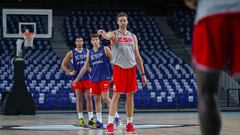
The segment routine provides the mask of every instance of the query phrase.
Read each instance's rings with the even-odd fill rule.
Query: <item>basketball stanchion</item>
[[[21,47],[24,40],[18,39],[16,43],[17,44],[16,51],[16,56],[13,61],[14,71],[14,75],[13,79],[14,81],[12,89],[11,87],[12,90],[6,94],[2,104],[2,110],[1,110],[3,115],[21,115],[19,114],[28,115],[34,115],[35,113],[35,104],[32,98],[32,96],[30,92],[28,92],[27,87],[25,82],[24,71],[24,61]]]

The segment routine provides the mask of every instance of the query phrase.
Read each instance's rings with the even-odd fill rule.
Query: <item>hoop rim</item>
[[[33,37],[34,39],[34,35],[37,33],[31,32],[23,32],[22,35],[24,38],[27,37]]]
[[[23,32],[22,35],[24,39],[24,46],[28,48],[28,47],[32,48],[33,46],[33,41],[36,34],[33,32]],[[27,41],[30,40],[32,41]]]

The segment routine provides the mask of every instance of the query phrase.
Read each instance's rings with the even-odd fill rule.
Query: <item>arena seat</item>
[[[144,62],[144,66],[146,71],[146,75],[149,81],[146,87],[141,86],[141,77],[139,72],[137,72],[137,80],[138,90],[135,95],[135,108],[172,108],[176,107],[185,108],[191,108],[196,107],[196,85],[194,73],[192,68],[173,52],[168,47],[165,38],[158,27],[157,23],[154,18],[146,15],[141,11],[129,11],[129,30],[130,30],[137,35],[139,42],[139,47],[142,58]],[[26,66],[25,73],[25,77],[27,82],[27,86],[32,93],[35,101],[37,109],[75,109],[76,98],[74,94],[68,94],[72,93],[71,86],[71,78],[60,69],[61,60],[52,50],[49,40],[35,39],[33,48],[26,49],[24,57]],[[107,30],[112,30],[117,27],[114,15],[119,11],[112,12],[108,12],[108,10],[98,10],[99,15],[90,15],[94,11],[85,9],[83,10],[72,10],[64,20],[64,26],[67,42],[71,47],[74,43],[73,42],[76,35],[82,35],[85,40],[85,46],[90,49],[89,34],[96,31],[99,28],[104,28]],[[1,64],[0,69],[0,81],[6,80],[5,82],[0,85],[0,91],[10,90],[10,86],[14,83],[8,80],[12,80],[13,76],[11,60],[12,56],[9,56],[15,46],[16,39],[0,39]],[[41,18],[31,18],[38,20],[40,30],[44,31]],[[109,42],[101,39],[103,45],[109,45]],[[39,93],[45,93],[44,98],[40,97]],[[21,19],[19,18],[15,18],[12,20],[14,24],[14,19]],[[176,69],[177,64],[180,68]],[[52,97],[49,99],[45,98],[47,97]],[[14,31],[15,27],[11,29]]]
[[[169,8],[168,15],[168,21],[170,25],[175,31],[179,36],[179,37],[183,39],[186,44],[191,44],[192,40],[193,24],[194,23],[195,11],[191,11],[191,10],[185,7],[178,7],[180,6],[176,7]]]

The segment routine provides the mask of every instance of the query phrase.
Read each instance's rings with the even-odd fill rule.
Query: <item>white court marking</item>
[[[75,125],[26,125],[22,126],[0,126],[0,131],[1,129],[4,130],[42,130],[40,131],[45,130],[54,130],[52,131],[57,130],[88,130],[91,128],[85,127],[79,127]],[[162,125],[160,124],[149,124],[147,125],[135,125],[135,128],[139,129],[143,129],[160,128],[171,128],[180,127],[191,126],[195,126],[193,125],[182,125],[166,124],[167,125],[163,124]],[[125,129],[125,126],[127,125],[122,125],[122,129]]]

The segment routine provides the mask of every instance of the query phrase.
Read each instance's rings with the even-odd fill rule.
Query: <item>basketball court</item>
[[[71,113],[67,113],[63,114],[38,114],[35,116],[0,116],[1,125],[0,128],[0,135],[23,135],[21,134],[29,135],[40,135],[44,134],[51,135],[101,135],[105,134],[105,129],[95,129],[83,128],[75,126],[76,120],[76,115]],[[180,112],[176,113],[168,112],[161,112],[157,113],[136,113],[134,119],[136,126],[138,135],[200,135],[198,122],[197,113],[193,112]],[[240,131],[240,112],[225,112],[221,115],[223,116],[222,135],[238,135]],[[125,134],[124,126],[123,125],[122,130],[118,129],[116,130],[116,134],[119,135]],[[103,120],[106,122],[107,118],[106,112],[103,116]],[[120,116],[122,116],[123,124],[125,121],[124,114],[121,113]]]
[[[82,35],[85,40],[86,48],[90,48],[89,34],[104,25],[105,21],[109,21],[106,25],[109,29],[117,25],[108,20],[112,20],[113,13],[107,15],[108,9],[102,12],[100,8],[94,17],[95,10],[73,10],[63,16],[57,16],[58,20],[54,20],[53,9],[30,9],[4,8],[2,11],[2,28],[0,28],[2,35],[0,42],[0,64],[0,101],[6,98],[1,92],[5,92],[17,91],[17,97],[12,99],[13,105],[0,108],[3,113],[0,116],[0,135],[105,135],[105,129],[91,129],[86,125],[82,127],[77,126],[78,120],[75,106],[76,102],[76,98],[71,89],[72,80],[65,74],[61,68],[62,57],[69,48],[68,44],[73,44],[75,36]],[[143,56],[144,64],[149,81],[146,87],[142,87],[141,78],[137,78],[138,91],[135,98],[135,108],[140,108],[144,110],[134,113],[133,122],[137,130],[137,135],[201,135],[197,111],[181,111],[185,108],[195,110],[197,103],[196,94],[197,96],[196,84],[192,67],[170,49],[168,47],[165,38],[153,17],[137,16],[138,11],[129,12],[134,16],[132,20],[134,30],[142,29],[146,27],[144,35],[140,32],[136,33],[143,45],[140,51]],[[240,124],[239,99],[240,95],[239,86],[236,82],[230,82],[225,89],[233,88],[237,91],[225,93],[226,105],[233,103],[238,111],[230,112],[222,112],[222,135],[240,135]],[[21,71],[16,71],[22,73],[22,78],[14,80],[13,71],[15,75],[13,59],[11,59],[16,56],[21,63],[26,65],[25,68],[21,67]],[[124,125],[120,128],[116,128],[116,135],[125,135],[126,114],[121,111],[120,116]],[[103,105],[103,121],[106,127],[108,116],[108,111],[107,107]],[[59,45],[60,43],[65,44],[65,48],[61,46],[57,49],[53,47],[53,44]],[[87,113],[84,111],[84,118],[86,124],[87,122]],[[23,85],[13,84],[20,80]],[[27,92],[28,95],[23,96],[19,93]],[[222,82],[227,82],[226,80],[233,80],[226,77]],[[152,32],[147,38],[148,29]],[[8,55],[15,51],[17,52],[12,56]],[[120,105],[124,109],[125,102]],[[157,110],[156,112],[149,110],[153,108]],[[97,19],[102,21],[97,25]],[[58,29],[64,29],[64,34]],[[27,105],[31,103],[31,108]],[[55,50],[60,50],[60,53]],[[31,97],[29,99],[24,97]]]

